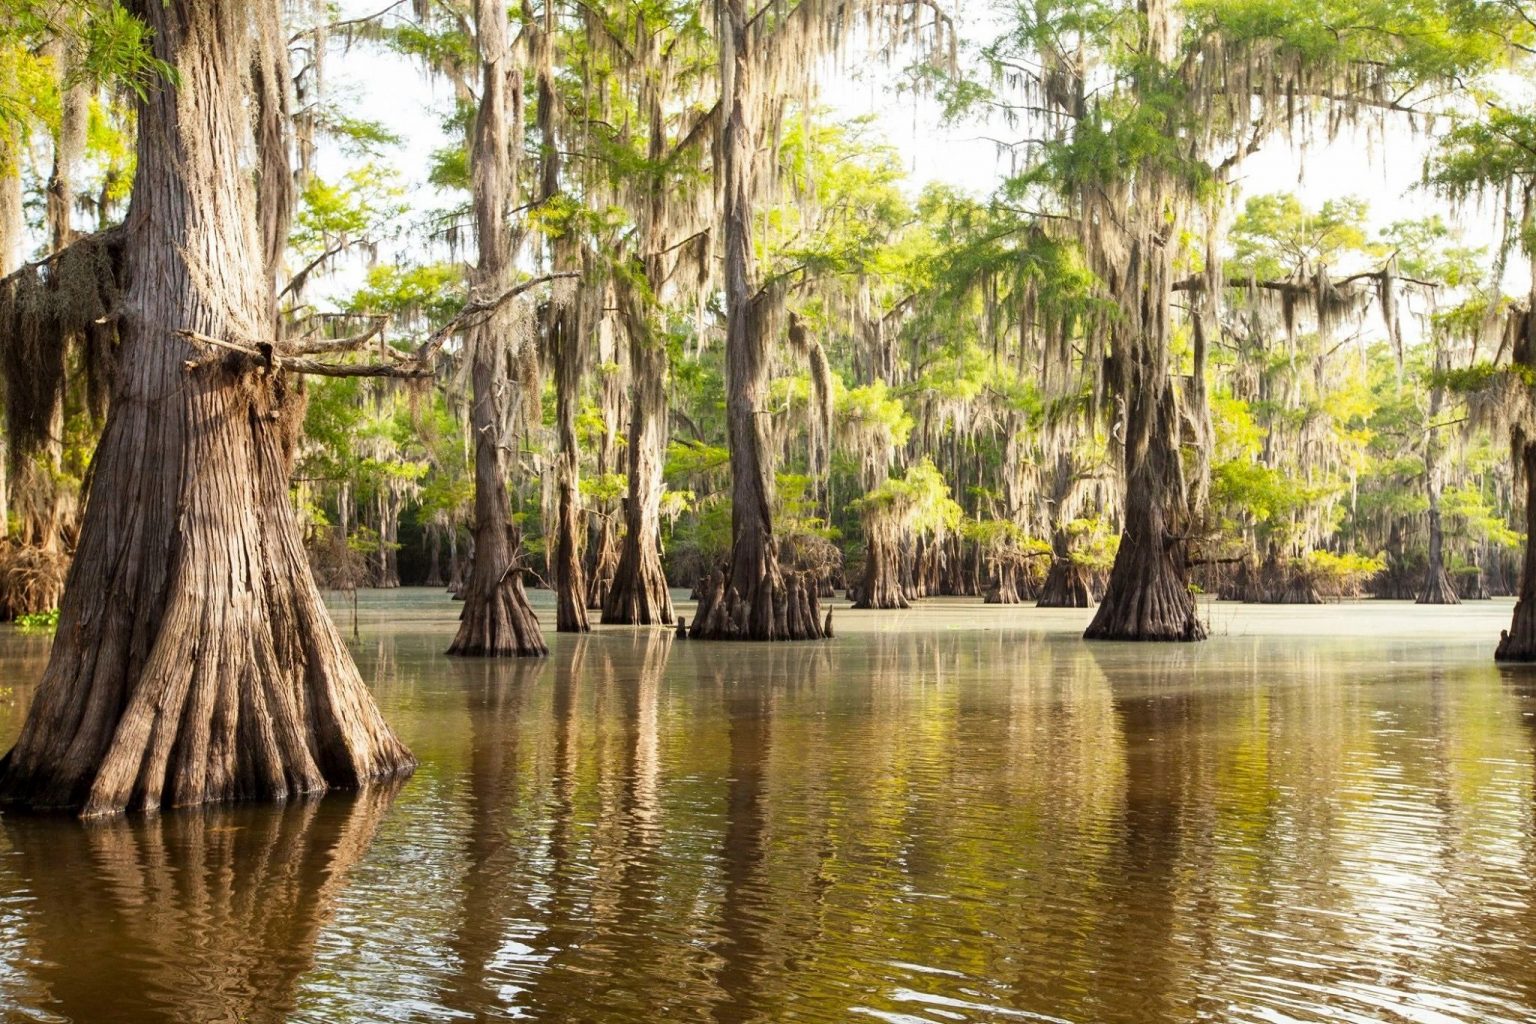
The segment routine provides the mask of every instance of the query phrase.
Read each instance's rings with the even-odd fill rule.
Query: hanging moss
[[[0,281],[0,370],[5,392],[6,429],[13,469],[42,449],[55,435],[69,375],[77,371],[83,375],[89,413],[98,421],[105,417],[117,339],[115,320],[122,242],[120,229],[80,238],[48,260],[26,265]]]

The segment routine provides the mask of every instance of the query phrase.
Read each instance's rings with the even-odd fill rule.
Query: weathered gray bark
[[[1206,638],[1190,588],[1186,532],[1190,524],[1180,454],[1181,424],[1169,366],[1171,326],[1169,322],[1170,255],[1157,239],[1146,236],[1133,240],[1122,272],[1126,278],[1113,284],[1115,294],[1136,297],[1142,330],[1118,332],[1110,358],[1118,392],[1125,400],[1124,457],[1126,492],[1123,535],[1102,601],[1084,636],[1089,639],[1154,641],[1192,641]]]
[[[464,343],[471,363],[472,402],[470,416],[475,452],[474,555],[465,584],[459,630],[447,653],[464,656],[544,656],[548,651],[524,591],[519,560],[520,535],[512,521],[501,448],[507,423],[516,419],[503,404],[520,402],[520,347],[532,341],[524,336],[527,311],[517,308],[518,301],[500,305],[490,317],[471,328]],[[505,6],[486,0],[477,0],[476,26],[482,71],[482,92],[474,126],[471,163],[478,256],[471,283],[474,295],[488,302],[507,290],[513,271],[507,222],[508,190],[513,180],[509,143],[514,67]]]
[[[280,36],[276,2],[234,6],[205,0],[144,0],[137,11],[151,29],[155,54],[179,69],[181,86],[157,86],[140,105],[138,159],[125,243],[126,287],[120,313],[122,344],[111,409],[95,459],[92,487],[49,664],[16,745],[0,764],[0,798],[30,807],[72,807],[87,815],[233,799],[278,799],[409,771],[415,762],[383,720],[321,601],[309,570],[288,492],[292,447],[303,404],[292,381],[240,357],[187,364],[201,354],[174,332],[188,330],[218,338],[273,338],[272,288],[264,273],[251,181],[239,159],[250,134],[245,76],[258,38]]]
[[[582,557],[581,533],[584,528],[584,519],[578,504],[578,450],[575,427],[580,379],[580,339],[577,311],[571,304],[558,311],[550,332],[555,381],[558,446],[556,458],[556,512],[551,566],[557,607],[556,626],[558,632],[588,632],[590,628],[586,607],[587,587]]]
[[[1062,607],[1085,608],[1091,604],[1091,593],[1086,571],[1071,556],[1069,535],[1064,527],[1057,525],[1052,534],[1052,560],[1036,604],[1040,607]]]
[[[721,48],[722,111],[719,149],[722,155],[724,291],[727,314],[727,412],[732,478],[732,548],[728,568],[703,595],[690,635],[696,638],[755,640],[815,639],[823,636],[816,588],[781,572],[771,513],[774,485],[764,411],[768,387],[769,338],[765,329],[766,303],[777,299],[755,288],[752,243],[752,175],[759,130],[751,121],[753,89],[762,87],[753,79],[757,71],[749,30],[750,15],[745,0],[719,0],[720,30],[726,37]]]
[[[864,571],[857,601],[852,606],[857,609],[906,609],[911,606],[901,587],[899,564],[900,547],[892,531],[883,524],[866,516],[866,547]]]
[[[1502,632],[1494,657],[1498,661],[1536,662],[1536,440],[1517,430],[1514,444],[1525,484],[1526,542],[1517,598],[1510,629]],[[1527,307],[1518,326],[1513,353],[1513,364],[1527,371],[1536,366],[1536,308]],[[1536,276],[1533,276],[1532,299],[1536,299]]]
[[[664,486],[662,461],[665,441],[667,354],[663,341],[655,337],[644,309],[632,286],[620,286],[620,297],[630,341],[631,390],[625,530],[612,583],[603,606],[603,622],[619,624],[672,624],[673,608],[660,556],[660,504]]]

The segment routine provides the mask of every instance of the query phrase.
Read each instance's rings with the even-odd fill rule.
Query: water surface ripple
[[[1443,609],[1379,603],[1301,610],[1215,607],[1215,639],[1198,646],[1089,645],[1077,639],[1087,614],[940,602],[903,614],[838,612],[836,641],[770,647],[677,642],[666,632],[603,628],[585,638],[552,635],[553,656],[542,662],[452,661],[441,656],[457,607],[431,592],[364,596],[358,661],[422,767],[406,784],[277,808],[234,807],[83,826],[70,820],[0,817],[0,1006],[6,1021],[442,1021],[859,1023],[1232,1021],[1445,1024],[1536,1021],[1536,672],[1501,671],[1487,659],[1508,603]],[[47,650],[35,638],[0,634],[0,742],[13,739]]]

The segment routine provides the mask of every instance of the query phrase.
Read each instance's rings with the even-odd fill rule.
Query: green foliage
[[[1120,534],[1100,517],[1074,519],[1067,524],[1067,530],[1070,540],[1070,557],[1073,563],[1091,572],[1109,572],[1114,562],[1120,542]]]
[[[1249,197],[1231,232],[1232,255],[1229,266],[1237,273],[1270,280],[1287,278],[1299,268],[1314,268],[1320,265],[1336,266],[1346,254],[1372,251],[1366,236],[1367,202],[1354,196],[1328,200],[1316,211],[1307,210],[1293,193],[1274,193]]]
[[[1337,594],[1349,594],[1357,592],[1369,579],[1386,568],[1386,561],[1379,557],[1365,556],[1352,552],[1336,553],[1325,550],[1313,550],[1299,560],[1299,567],[1321,592]]]
[[[59,609],[55,608],[45,611],[18,615],[15,621],[20,629],[31,632],[52,632],[56,630],[59,622]]]
[[[723,446],[706,444],[702,442],[673,439],[668,445],[664,474],[669,479],[694,479],[716,473],[729,468],[729,451]]]
[[[919,536],[943,535],[958,528],[963,518],[963,509],[951,498],[949,485],[930,458],[925,458],[909,468],[903,476],[889,478],[849,506],[869,523],[886,523]]]

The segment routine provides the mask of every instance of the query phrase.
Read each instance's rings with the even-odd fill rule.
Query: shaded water
[[[584,639],[555,635],[547,662],[465,662],[441,658],[457,608],[433,592],[364,595],[359,663],[422,766],[404,786],[278,809],[247,807],[85,826],[67,820],[0,818],[0,1002],[6,1021],[423,1021],[521,1018],[565,1022],[1408,1021],[1536,1021],[1536,672],[1500,672],[1488,658],[1509,603],[1442,609],[1383,603],[1313,609],[1214,607],[1215,640],[1197,646],[1088,645],[1077,639],[1088,613],[936,602],[907,613],[838,612],[836,641],[765,647],[676,642],[666,632],[601,630]],[[0,740],[15,736],[47,642],[8,633],[0,641]]]

